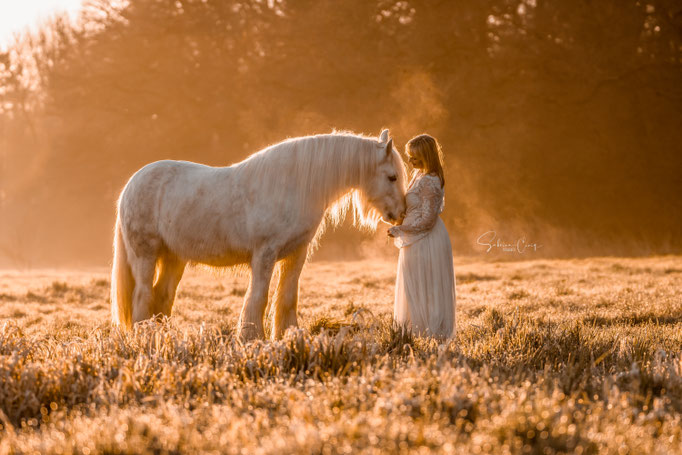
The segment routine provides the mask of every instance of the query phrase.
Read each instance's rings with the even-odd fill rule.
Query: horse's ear
[[[391,154],[393,150],[393,139],[391,138],[388,142],[386,146],[386,154],[387,156]]]
[[[389,131],[388,129],[384,129],[381,133],[379,139],[381,143],[385,143],[388,141],[389,137]]]

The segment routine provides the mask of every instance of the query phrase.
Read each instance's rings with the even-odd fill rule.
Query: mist
[[[129,177],[146,163],[161,159],[189,160],[217,166],[230,165],[271,144],[291,137],[345,130],[374,135],[389,127],[399,149],[414,135],[426,132],[439,139],[445,154],[446,192],[444,219],[450,233],[455,255],[508,258],[667,254],[682,252],[682,6],[670,1],[634,1],[568,2],[556,0],[432,2],[420,1],[323,1],[139,0],[118,1],[88,0],[77,20],[57,15],[34,32],[19,36],[0,57],[0,267],[106,265],[110,260],[116,198]],[[382,228],[374,236],[345,227],[327,235],[316,258],[344,258],[393,252]],[[491,231],[502,244],[540,244],[538,249],[510,252],[496,245],[487,252]]]

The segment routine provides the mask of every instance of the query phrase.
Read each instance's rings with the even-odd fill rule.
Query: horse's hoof
[[[264,338],[264,332],[262,328],[260,330],[254,326],[256,324],[245,324],[240,326],[238,330],[238,335],[239,339],[245,342]]]

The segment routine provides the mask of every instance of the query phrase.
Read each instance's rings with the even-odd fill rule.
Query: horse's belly
[[[184,260],[220,267],[226,267],[249,263],[254,252],[263,249],[270,249],[278,260],[288,256],[310,242],[316,231],[317,225],[305,226],[281,225],[273,226],[272,220],[262,219],[260,223],[248,222],[243,218],[230,217],[231,223],[226,222],[209,225],[195,225],[193,229],[184,224],[181,230],[167,229],[163,237],[168,248]]]
[[[187,260],[190,262],[202,264],[215,267],[230,267],[248,264],[250,263],[251,257],[250,252],[242,252],[230,251],[221,256],[215,255],[208,255],[204,257],[194,258]]]
[[[185,260],[216,266],[230,266],[248,262],[251,256],[251,250],[247,241],[239,233],[233,233],[234,229],[222,229],[216,225],[196,225],[192,226],[179,222],[176,230],[171,227],[165,230],[163,237],[165,245],[174,253]]]

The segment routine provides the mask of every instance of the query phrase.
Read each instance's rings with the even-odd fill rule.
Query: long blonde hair
[[[435,138],[427,134],[421,134],[409,140],[405,147],[405,151],[408,156],[418,158],[425,164],[425,173],[435,173],[440,179],[442,188],[445,184],[443,168],[443,155],[441,146]]]

